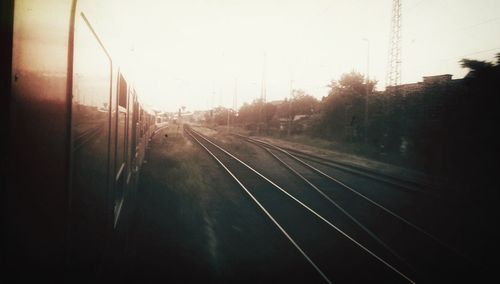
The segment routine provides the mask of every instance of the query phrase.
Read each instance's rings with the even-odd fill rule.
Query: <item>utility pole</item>
[[[214,112],[214,108],[215,92],[215,83],[213,80],[212,85],[212,98],[211,102],[210,117],[210,126],[213,126],[214,122],[214,116],[213,118]]]
[[[230,111],[233,110],[236,114],[236,106],[237,88],[237,80],[235,77],[234,84],[234,91],[232,103],[232,108],[229,108],[228,106],[227,119],[227,131],[229,134],[230,124]]]
[[[236,77],[235,79],[235,86],[233,100],[233,108],[236,113],[237,111],[237,97],[238,85],[238,81]]]
[[[181,108],[179,108],[178,111],[178,121],[177,125],[176,136],[178,136],[180,131],[180,127],[182,123],[181,110]]]
[[[232,109],[236,115],[237,110],[236,109],[237,105],[236,107],[237,90],[237,78],[235,78],[234,84],[235,82],[234,89],[233,100],[232,105]],[[228,112],[228,133],[229,131],[229,122],[230,124],[229,110]]]
[[[370,90],[369,89],[369,70],[370,50],[370,42],[368,39],[364,38],[362,39],[367,42],[367,63],[366,80],[366,84],[365,82],[366,88],[365,100],[364,115],[364,140],[365,144],[368,143],[368,99]]]
[[[293,121],[292,112],[292,106],[293,88],[293,80],[290,80],[290,95],[288,107],[289,108],[288,115],[288,123],[287,136],[289,137],[291,133],[292,119]]]
[[[227,111],[227,125],[226,132],[229,133],[229,129],[230,117],[230,109],[228,106]]]
[[[266,53],[264,53],[263,58],[263,65],[262,76],[261,89],[260,104],[259,111],[258,126],[257,131],[260,136],[261,124],[262,114],[262,110],[265,106],[267,93],[266,95]],[[265,113],[265,109],[264,112],[264,117],[266,116]]]
[[[264,53],[263,58],[263,69],[262,80],[261,93],[261,97],[264,103],[265,103],[267,98],[266,87],[266,75],[267,55],[268,54]]]

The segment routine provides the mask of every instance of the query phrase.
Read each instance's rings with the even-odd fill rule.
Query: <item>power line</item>
[[[462,27],[455,30],[453,31],[460,31],[472,28],[486,24],[492,22],[500,20],[500,17],[495,17],[497,18],[492,18],[475,24],[467,26]]]
[[[427,63],[414,66],[413,68],[419,67],[430,66],[434,66],[434,65],[449,61],[459,59],[461,59],[468,56],[475,55],[483,53],[490,52],[496,50],[500,50],[500,46],[498,47],[492,48],[478,51],[465,54],[461,55],[457,55],[452,57],[442,58],[443,59],[434,60],[432,63],[428,64]]]
[[[413,11],[424,2],[426,1],[424,0],[422,0],[418,2],[412,6],[411,6],[407,9],[406,9],[405,13],[411,13]]]
[[[430,2],[426,0],[422,0],[418,2],[412,6],[408,7],[410,8],[405,9],[405,14],[408,15],[416,11],[418,11],[419,6],[423,3],[428,2]],[[441,3],[444,3],[442,0]],[[435,3],[434,1],[433,3]]]
[[[443,30],[439,32],[443,34],[439,36],[445,37],[454,36],[459,33],[464,31],[473,29],[484,25],[487,24],[500,20],[500,17],[495,17],[497,18],[492,18],[475,24],[464,26],[458,28],[445,31]]]
[[[479,51],[471,53],[465,54],[459,57],[474,55],[477,54],[479,54],[495,50],[500,49],[500,45],[499,47],[497,47],[489,49]]]

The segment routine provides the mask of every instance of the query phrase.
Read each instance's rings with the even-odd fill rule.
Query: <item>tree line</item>
[[[229,121],[242,127],[254,134],[267,135],[302,135],[321,138],[342,143],[349,143],[371,149],[381,154],[405,156],[409,156],[416,167],[438,175],[455,176],[460,170],[457,165],[489,161],[490,151],[495,151],[498,140],[497,130],[493,128],[493,122],[498,121],[498,107],[500,70],[500,52],[496,57],[496,62],[490,62],[465,59],[460,61],[462,67],[470,70],[465,79],[453,80],[441,80],[396,86],[382,92],[375,91],[376,81],[367,81],[363,75],[354,71],[342,75],[339,79],[330,81],[328,94],[319,100],[301,90],[294,90],[290,98],[278,103],[266,102],[259,99],[244,104],[237,113],[221,108],[212,113],[213,122],[223,126]]]

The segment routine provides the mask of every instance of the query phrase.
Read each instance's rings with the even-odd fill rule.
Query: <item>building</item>
[[[405,84],[394,86],[386,86],[386,93],[407,95],[408,94],[424,92],[426,88],[433,87],[439,87],[455,85],[462,82],[463,79],[458,79],[452,80],[452,74],[442,74],[444,75],[423,76],[423,81],[414,83]]]

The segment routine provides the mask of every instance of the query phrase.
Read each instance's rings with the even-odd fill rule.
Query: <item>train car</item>
[[[113,276],[118,260],[125,251],[128,226],[141,166],[149,140],[155,129],[156,116],[143,106],[131,80],[110,52],[97,24],[104,15],[98,9],[97,1],[55,0],[34,1],[20,0],[15,2],[13,13],[12,62],[7,126],[8,138],[6,168],[8,167],[2,226],[3,277],[9,276],[15,282],[34,276],[54,282],[89,282]]]

